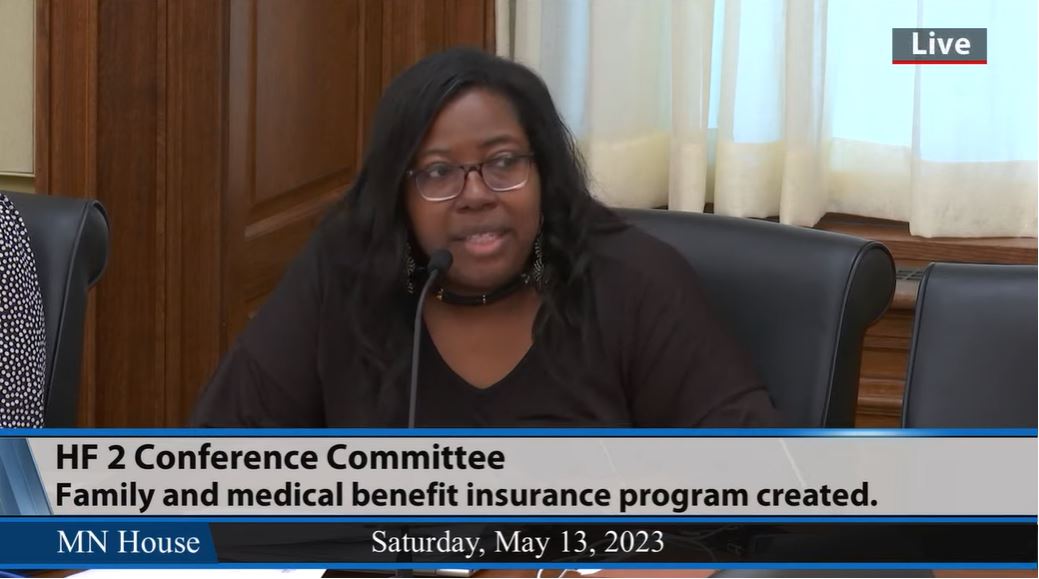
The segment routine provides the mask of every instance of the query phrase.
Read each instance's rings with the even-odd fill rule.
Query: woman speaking
[[[280,284],[230,350],[198,402],[191,422],[201,426],[316,427],[405,426],[409,416],[413,332],[419,331],[415,423],[423,427],[690,427],[771,425],[775,417],[770,401],[742,351],[711,313],[692,267],[673,248],[626,224],[590,195],[580,156],[541,79],[521,65],[474,50],[454,49],[424,59],[397,77],[386,90],[375,115],[369,147],[358,178],[288,270]],[[450,253],[425,299],[417,329],[414,320],[433,255],[440,259]]]

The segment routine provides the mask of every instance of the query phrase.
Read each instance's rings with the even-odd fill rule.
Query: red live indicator
[[[892,60],[892,64],[901,65],[983,65],[987,64],[987,60],[961,60],[957,61],[943,60]]]

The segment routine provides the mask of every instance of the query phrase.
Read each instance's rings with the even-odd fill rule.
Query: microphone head
[[[453,256],[447,249],[439,249],[432,252],[426,269],[431,273],[435,271],[439,271],[443,273],[450,269],[453,262]]]

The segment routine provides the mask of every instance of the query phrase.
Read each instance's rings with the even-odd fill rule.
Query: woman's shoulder
[[[2,192],[0,192],[0,234],[13,238],[17,234],[21,234],[24,229],[19,213],[13,202]]]
[[[301,268],[311,275],[324,281],[328,278],[344,275],[352,269],[361,253],[357,248],[357,242],[349,234],[349,224],[341,205],[336,205],[324,215],[311,233],[310,237],[297,253],[294,259]]]
[[[594,235],[589,244],[594,275],[604,281],[615,279],[617,283],[613,285],[630,287],[635,284],[662,287],[672,287],[695,273],[690,263],[671,245],[657,238],[634,225],[628,225],[615,231]]]

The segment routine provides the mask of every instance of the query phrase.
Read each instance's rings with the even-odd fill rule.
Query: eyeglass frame
[[[479,163],[469,164],[435,163],[446,165],[451,168],[460,168],[463,172],[460,186],[457,193],[449,197],[429,198],[423,194],[416,177],[427,169],[410,169],[405,172],[405,177],[413,180],[416,190],[421,198],[432,203],[437,203],[449,201],[456,199],[464,192],[469,173],[475,170],[479,175],[481,180],[488,189],[496,193],[513,191],[521,188],[529,182],[530,168],[536,156],[532,153],[522,154],[504,154],[489,158]],[[520,183],[506,188],[497,189],[488,184],[483,174],[484,165],[504,157],[527,160],[527,174]]]

